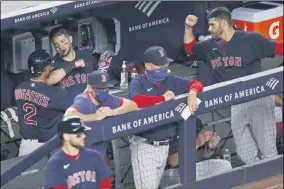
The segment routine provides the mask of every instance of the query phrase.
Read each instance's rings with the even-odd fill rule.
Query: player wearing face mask
[[[146,50],[144,54],[145,69],[145,74],[132,80],[130,84],[130,97],[139,107],[145,107],[168,101],[175,98],[175,95],[183,94],[188,92],[188,98],[187,100],[190,111],[192,112],[196,111],[198,107],[197,100],[197,94],[201,92],[204,86],[199,81],[183,78],[168,74],[168,65],[172,60],[168,58],[164,48],[157,46],[153,46]],[[148,188],[154,189],[158,188],[167,161],[168,155],[172,155],[169,151],[169,145],[177,135],[176,128],[178,123],[170,123],[159,127],[142,132],[130,137],[131,151],[131,162],[132,162],[135,185],[137,189]]]
[[[109,78],[107,73],[102,71],[93,71],[88,77],[88,82],[86,90],[82,93],[75,97],[74,101],[71,107],[66,110],[64,117],[74,116],[78,116],[85,122],[96,121],[104,119],[106,117],[114,116],[124,114],[138,109],[136,103],[130,100],[111,95],[108,93],[108,88],[113,86],[109,82]],[[102,142],[94,145],[94,148],[100,153],[103,158],[105,158],[108,144],[107,142]]]

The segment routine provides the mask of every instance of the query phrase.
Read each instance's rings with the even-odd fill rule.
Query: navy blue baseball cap
[[[99,70],[91,72],[88,76],[88,84],[90,84],[93,88],[102,89],[107,89],[105,88],[113,87],[112,83],[111,85],[109,81],[109,77],[107,73],[108,72],[104,72],[102,71]]]
[[[153,46],[149,48],[144,52],[144,62],[147,63],[152,63],[158,66],[164,65],[168,64],[173,61],[173,60],[167,57],[167,54],[164,48],[159,46]]]
[[[82,124],[80,117],[76,116],[70,116],[72,117],[63,118],[59,123],[57,129],[58,133],[78,134],[79,133],[86,132],[84,131],[89,130],[86,126]]]

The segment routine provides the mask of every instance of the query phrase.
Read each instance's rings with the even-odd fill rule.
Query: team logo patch
[[[107,80],[107,78],[105,74],[102,74],[101,77],[102,82],[106,82]]]
[[[159,52],[162,58],[163,56],[164,58],[165,54],[164,51],[161,49],[160,48]]]

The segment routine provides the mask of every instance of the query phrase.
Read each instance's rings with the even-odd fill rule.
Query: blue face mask
[[[146,72],[145,72],[148,79],[153,82],[158,83],[159,83],[165,80],[168,74],[168,67],[163,67],[163,68],[152,70],[146,70]]]
[[[101,103],[103,103],[105,101],[109,94],[108,90],[101,91],[97,90],[93,92],[97,93],[96,94],[95,98]]]

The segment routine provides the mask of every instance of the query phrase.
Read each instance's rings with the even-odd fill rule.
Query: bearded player
[[[209,26],[208,30],[213,38],[200,42],[196,42],[193,32],[193,28],[199,19],[193,15],[186,16],[185,25],[184,44],[187,54],[191,55],[195,55],[198,59],[203,61],[210,71],[206,74],[200,74],[199,80],[207,85],[230,80],[260,72],[261,70],[261,58],[272,57],[275,55],[283,55],[283,44],[266,38],[258,33],[235,30],[232,25],[231,13],[226,7],[218,7],[209,12],[207,17]],[[244,163],[248,164],[253,163],[263,158],[269,158],[277,155],[276,146],[276,134],[274,108],[274,96],[270,96],[263,98],[254,100],[246,103],[235,105],[231,107],[232,125],[232,130],[238,154]],[[209,83],[207,78],[211,78]],[[257,154],[259,150],[261,155]]]
[[[85,131],[88,129],[82,123],[79,117],[74,116],[64,118],[58,125],[58,134],[63,143],[62,149],[51,156],[48,162],[47,169],[47,178],[46,176],[48,187],[52,189],[111,189],[110,179],[111,173],[110,169],[108,167],[97,151],[90,149],[85,148]]]

